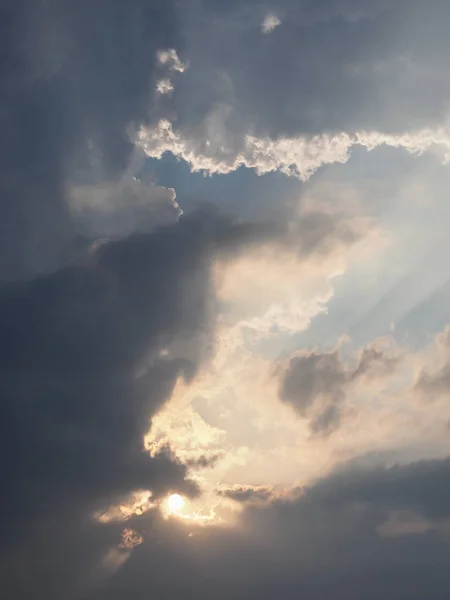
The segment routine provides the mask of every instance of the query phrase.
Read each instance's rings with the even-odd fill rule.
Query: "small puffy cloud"
[[[312,431],[316,433],[328,433],[338,426],[341,416],[341,405],[352,387],[365,380],[368,386],[373,378],[379,379],[391,375],[399,364],[400,356],[380,347],[379,343],[363,349],[360,353],[355,366],[350,366],[341,359],[338,349],[329,352],[307,351],[298,352],[295,357],[291,358],[282,376],[280,391],[280,396],[283,401],[288,403],[302,416],[309,419]]]
[[[156,90],[158,94],[163,95],[170,95],[174,90],[174,86],[170,79],[162,79],[157,82],[156,86]]]
[[[327,478],[321,480],[309,490],[305,498],[313,502],[328,501],[336,506],[340,505],[347,505],[352,502],[374,504],[380,507],[392,509],[411,510],[430,519],[450,518],[450,511],[448,503],[450,496],[450,488],[447,484],[447,478],[450,471],[450,458],[443,459],[417,461],[406,465],[379,466],[355,462],[351,462],[338,469]]]
[[[175,49],[170,49],[166,50],[162,50],[158,51],[157,55],[160,65],[167,67],[170,71],[174,71],[182,73],[186,70],[188,65],[182,62],[177,53]]]
[[[139,545],[143,543],[143,537],[136,532],[132,529],[127,528],[123,530],[121,544],[120,542],[119,547],[129,551]]]
[[[266,34],[271,33],[274,29],[280,25],[281,25],[281,21],[278,16],[272,13],[268,13],[261,24],[261,31]]]

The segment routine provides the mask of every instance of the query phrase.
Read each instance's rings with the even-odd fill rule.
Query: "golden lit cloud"
[[[214,513],[220,517],[224,505],[236,512],[239,507],[216,495],[221,485],[270,485],[290,487],[305,483],[327,471],[338,460],[339,453],[324,441],[311,438],[307,423],[296,415],[292,408],[280,402],[278,381],[274,374],[273,358],[259,345],[304,330],[315,316],[326,309],[326,304],[333,295],[332,279],[345,270],[351,251],[361,256],[379,248],[379,239],[376,235],[360,242],[358,249],[339,245],[335,254],[322,256],[312,253],[310,260],[298,252],[298,248],[260,247],[249,252],[232,262],[217,264],[215,268],[216,293],[223,310],[216,329],[216,343],[214,355],[203,367],[192,382],[178,381],[171,400],[152,420],[152,427],[145,440],[146,447],[153,456],[168,446],[189,469],[189,474],[201,487],[203,494],[200,499],[189,501],[189,510],[180,511],[183,516],[201,510],[209,512],[214,504]]]
[[[143,542],[143,537],[136,532],[132,529],[128,528],[123,530],[122,535],[122,540],[120,544],[119,543],[119,548],[122,548],[126,550],[131,550]]]
[[[129,495],[128,497],[123,499],[122,503],[118,505],[109,507],[104,511],[99,512],[94,516],[97,520],[103,523],[126,521],[133,516],[138,516],[143,514],[156,506],[152,499],[152,492],[147,490],[138,490]]]

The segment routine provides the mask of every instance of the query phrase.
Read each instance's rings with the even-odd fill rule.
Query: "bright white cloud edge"
[[[352,134],[342,132],[335,135],[323,134],[312,136],[283,137],[276,139],[246,135],[241,139],[233,140],[233,144],[199,137],[189,137],[175,130],[171,122],[162,118],[154,128],[141,127],[136,137],[136,144],[144,150],[148,157],[159,159],[167,152],[187,162],[193,172],[202,172],[208,175],[227,174],[243,166],[255,170],[259,175],[278,171],[306,182],[322,165],[347,162],[354,147],[360,146],[370,151],[382,145],[402,149],[411,154],[420,155],[434,150],[441,161],[446,164],[450,159],[450,134],[446,126],[435,129],[428,128],[394,135],[375,131],[363,131]]]

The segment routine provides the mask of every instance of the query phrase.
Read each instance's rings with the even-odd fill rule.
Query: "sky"
[[[447,600],[450,583],[450,205],[447,195],[450,185],[450,3],[445,0],[75,0],[0,0],[0,516],[0,597],[4,600],[211,600],[298,600]]]

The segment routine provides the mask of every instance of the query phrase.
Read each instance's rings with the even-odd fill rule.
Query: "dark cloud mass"
[[[385,598],[389,600],[420,600],[425,597],[442,600],[447,597],[449,583],[448,564],[449,536],[445,524],[448,517],[448,460],[426,462],[404,467],[362,469],[349,467],[299,493],[296,500],[282,498],[265,507],[251,507],[243,513],[239,528],[233,531],[223,529],[186,539],[186,531],[175,527],[165,533],[161,544],[156,545],[149,539],[137,550],[133,560],[125,566],[101,597],[119,599],[127,593],[136,598],[144,598],[143,584],[157,594],[174,597],[182,591],[189,598],[261,598],[268,600],[279,595],[289,600],[301,597],[309,600],[343,598],[351,600]],[[424,533],[406,533],[397,537],[380,533],[394,510],[411,511],[430,526]],[[147,578],[142,575],[150,560],[161,567],[161,571]]]
[[[214,302],[210,273],[212,262],[258,237],[258,229],[203,212],[148,235],[135,236],[121,242],[107,243],[96,249],[88,264],[64,269],[28,282],[4,284],[0,290],[1,469],[3,477],[0,526],[4,548],[16,540],[27,539],[36,523],[59,518],[60,537],[65,537],[65,519],[86,521],[102,505],[136,489],[151,489],[156,496],[172,488],[194,493],[197,487],[184,480],[186,470],[168,455],[151,458],[143,450],[143,437],[149,427],[151,417],[169,397],[178,376],[190,379],[211,345],[214,320]],[[170,351],[179,341],[183,342],[184,353]],[[163,358],[159,353],[167,347],[169,352]]]

